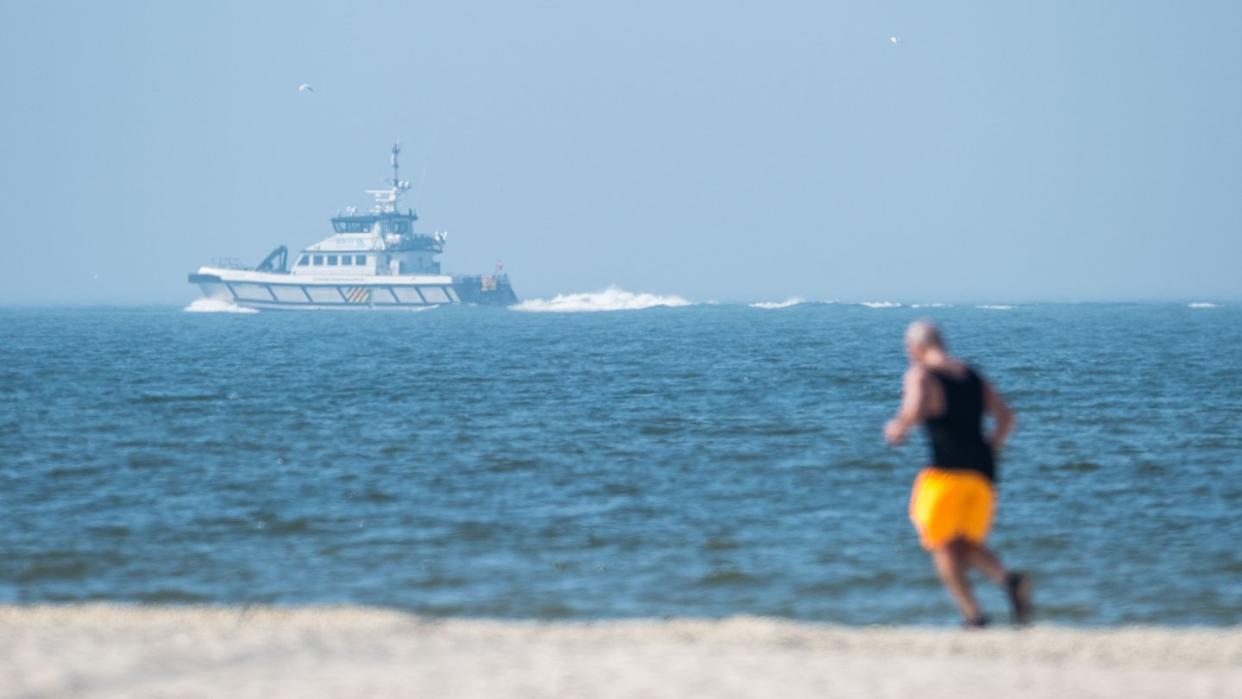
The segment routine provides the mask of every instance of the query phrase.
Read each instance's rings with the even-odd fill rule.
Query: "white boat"
[[[443,252],[447,233],[424,234],[413,231],[417,215],[411,208],[404,212],[398,210],[399,196],[410,189],[410,183],[399,179],[399,146],[392,146],[393,177],[388,188],[368,191],[375,199],[371,211],[360,214],[351,208],[331,219],[334,234],[300,251],[291,266],[287,247],[279,245],[256,268],[247,268],[233,261],[200,267],[188,280],[199,287],[204,297],[254,309],[348,309],[417,310],[439,305],[465,303],[495,305],[508,305],[518,302],[507,277],[499,268],[491,275],[443,275],[437,256]]]

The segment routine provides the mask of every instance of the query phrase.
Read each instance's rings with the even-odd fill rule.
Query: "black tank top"
[[[940,416],[926,419],[925,426],[931,445],[933,467],[949,470],[966,470],[978,472],[992,482],[997,481],[993,450],[983,437],[984,393],[982,379],[974,370],[968,367],[964,375],[958,378],[942,371],[929,370],[930,375],[941,385],[944,396],[944,411]]]

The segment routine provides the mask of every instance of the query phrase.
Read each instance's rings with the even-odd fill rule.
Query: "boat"
[[[402,212],[399,207],[400,197],[412,186],[399,178],[399,145],[392,146],[392,177],[383,189],[367,191],[375,200],[369,212],[359,213],[352,206],[331,219],[334,234],[301,250],[291,262],[286,245],[277,246],[257,267],[248,268],[234,260],[217,261],[189,275],[189,282],[199,287],[203,297],[257,310],[339,309],[344,310],[419,310],[448,304],[511,305],[518,300],[501,265],[491,274],[459,275],[443,274],[438,259],[447,241],[447,233],[420,234],[413,229],[418,217],[412,208]]]

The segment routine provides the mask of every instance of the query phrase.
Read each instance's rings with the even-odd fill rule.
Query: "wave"
[[[233,313],[250,314],[259,312],[255,309],[238,306],[230,302],[222,300],[210,298],[201,298],[196,300],[182,310],[186,312],[205,313]]]
[[[926,308],[928,309],[951,308],[952,304],[939,303],[933,302],[935,303],[910,304],[910,308],[915,309],[922,309]]]
[[[806,300],[800,297],[791,297],[783,301],[777,302],[758,302],[749,304],[749,307],[759,309],[771,310],[789,308],[807,303]]]
[[[870,308],[898,308],[903,307],[903,304],[889,301],[870,301],[866,302],[862,302],[860,305]]]
[[[990,310],[1014,310],[1017,306],[1007,305],[986,304],[982,305],[978,305],[975,307],[979,309]]]
[[[514,310],[528,312],[592,312],[634,310],[640,310],[656,307],[680,307],[692,305],[690,301],[676,295],[636,294],[613,285],[602,291],[570,294],[559,294],[549,300],[541,299],[534,299],[521,302],[511,307]]]
[[[1197,309],[1201,309],[1218,308],[1217,304],[1212,303],[1208,302],[1194,302],[1189,304],[1188,303],[1188,308]]]

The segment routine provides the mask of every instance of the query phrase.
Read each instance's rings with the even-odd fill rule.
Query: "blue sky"
[[[936,301],[1242,299],[1242,4],[1227,2],[830,2],[42,3],[0,3],[0,198],[5,216],[0,303],[184,303],[196,296],[185,275],[214,256],[258,261],[278,243],[298,248],[328,235],[328,218],[344,206],[368,204],[364,192],[387,174],[388,147],[398,139],[424,229],[452,233],[443,262],[448,271],[485,272],[502,260],[523,298],[608,286],[708,300],[810,299]]]

